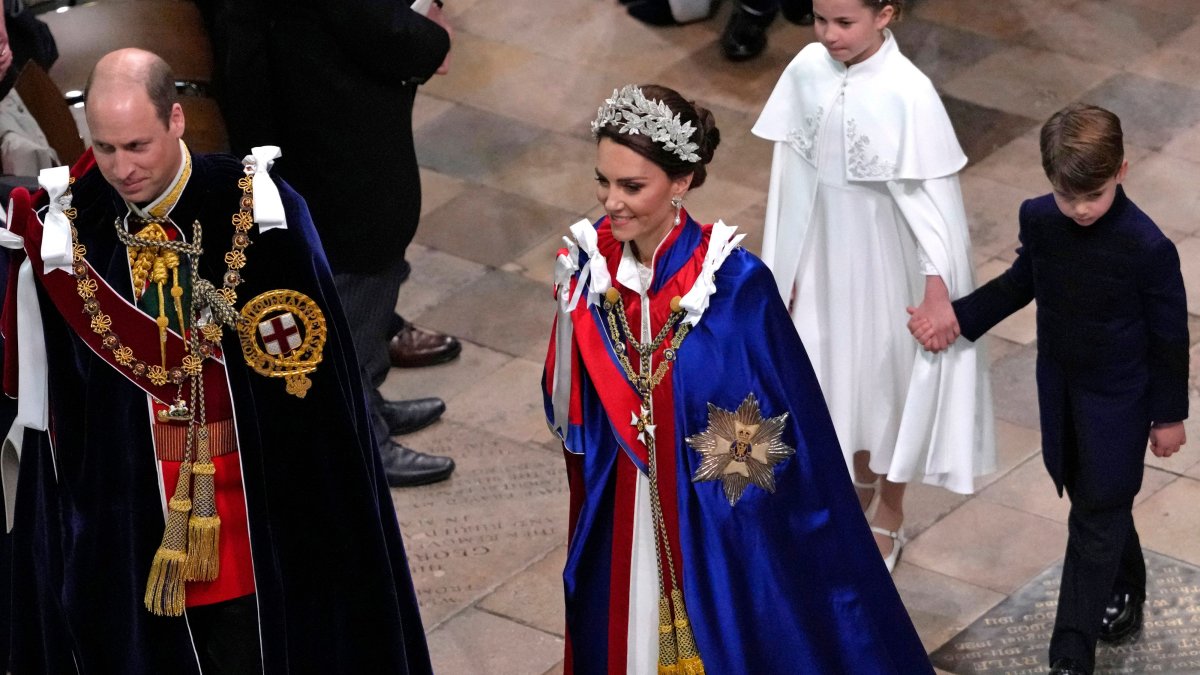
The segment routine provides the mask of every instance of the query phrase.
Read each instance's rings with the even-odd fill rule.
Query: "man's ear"
[[[172,135],[177,138],[181,138],[185,130],[185,117],[181,106],[176,101],[172,106],[168,122],[168,128]]]

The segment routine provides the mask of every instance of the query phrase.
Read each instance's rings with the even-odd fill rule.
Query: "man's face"
[[[178,104],[174,104],[167,123],[160,120],[146,92],[135,88],[126,92],[104,92],[87,103],[86,116],[93,139],[94,156],[101,173],[126,201],[142,204],[154,200],[166,190],[177,173],[181,162],[180,140],[184,129],[184,116]]]

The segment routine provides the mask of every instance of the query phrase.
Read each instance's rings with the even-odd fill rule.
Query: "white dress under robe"
[[[762,258],[772,269],[821,384],[849,469],[856,450],[870,450],[872,470],[900,483],[919,479],[961,493],[972,493],[974,476],[994,470],[994,435],[987,362],[981,346],[962,340],[938,356],[924,352],[908,333],[905,307],[921,303],[925,274],[941,275],[954,299],[974,289],[969,237],[957,173],[966,162],[934,87],[899,51],[889,31],[881,49],[866,62],[847,68],[834,60],[819,43],[803,50],[783,74],[753,132],[775,143]]]

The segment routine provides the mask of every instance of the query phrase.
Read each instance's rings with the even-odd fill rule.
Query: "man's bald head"
[[[159,56],[149,51],[133,48],[127,48],[108,53],[97,62],[89,76],[84,96],[88,103],[101,103],[107,97],[115,96],[126,97],[137,91],[144,92],[154,107],[156,115],[164,125],[168,124],[176,95],[174,76],[168,64]]]

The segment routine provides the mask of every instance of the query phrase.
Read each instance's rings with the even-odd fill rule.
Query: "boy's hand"
[[[1169,457],[1178,451],[1186,442],[1186,434],[1183,422],[1175,422],[1152,426],[1150,433],[1150,449],[1155,456],[1163,458]]]

